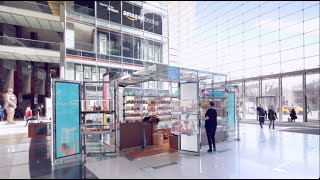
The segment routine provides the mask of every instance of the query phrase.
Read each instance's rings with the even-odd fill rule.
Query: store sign
[[[154,19],[147,18],[143,16],[138,15],[130,12],[124,11],[123,12],[123,16],[125,16],[130,20],[134,21],[138,20],[143,21],[147,23],[149,23],[153,25],[159,26],[160,22],[159,24],[159,21],[155,21]]]
[[[53,98],[54,104],[53,108],[54,112],[53,125],[53,152],[54,159],[58,159],[74,155],[80,154],[80,92],[80,84],[76,82],[54,81],[54,94]]]
[[[159,14],[145,11],[143,15],[142,7],[133,5],[133,4],[128,3],[119,1],[97,1],[97,18],[99,18],[119,24],[121,24],[135,28],[147,31],[158,34],[162,35],[162,16]],[[144,27],[143,25],[144,22]]]
[[[115,13],[119,13],[119,10],[116,9],[112,6],[105,4],[101,2],[99,4],[102,6],[107,7],[108,11],[114,12]]]

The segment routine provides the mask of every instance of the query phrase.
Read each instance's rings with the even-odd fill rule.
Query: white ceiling
[[[16,53],[6,52],[1,52],[0,50],[0,59],[10,59],[15,60],[32,61],[39,62],[56,63],[60,63],[60,57],[54,57],[39,55],[28,55]]]
[[[35,28],[49,30],[59,32],[63,32],[63,27],[61,23],[62,22],[50,20],[37,18],[33,17],[26,16],[10,13],[4,12],[0,12],[0,23],[16,25]]]

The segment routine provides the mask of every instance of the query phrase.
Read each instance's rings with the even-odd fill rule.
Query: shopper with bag
[[[277,115],[275,111],[275,109],[273,105],[271,105],[270,109],[268,111],[268,118],[270,122],[269,126],[269,130],[271,127],[271,123],[273,126],[273,130],[274,128],[274,123],[276,119],[278,119]]]

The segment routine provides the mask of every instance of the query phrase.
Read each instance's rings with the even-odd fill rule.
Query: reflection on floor
[[[155,155],[166,153],[174,153],[178,151],[170,147],[169,144],[169,140],[164,140],[164,144],[160,145],[154,145],[146,147],[145,149],[141,148],[132,149],[128,150],[123,150],[122,153],[125,157],[132,161],[133,160]]]
[[[320,136],[316,135],[279,131],[284,128],[276,126],[276,130],[270,130],[265,127],[262,131],[258,125],[240,124],[240,135],[241,141],[227,142],[217,144],[217,152],[213,153],[206,153],[207,147],[202,147],[201,156],[173,153],[137,158],[131,161],[127,158],[122,156],[107,156],[91,157],[87,158],[84,165],[81,161],[67,162],[52,167],[50,160],[50,140],[46,138],[34,139],[27,138],[27,134],[7,135],[0,136],[0,178],[7,178],[11,179],[24,178],[36,178],[54,179],[66,178],[89,179],[103,178],[107,179],[116,178],[171,178],[175,179],[188,178],[253,178],[319,178],[319,158],[320,148],[319,144]]]

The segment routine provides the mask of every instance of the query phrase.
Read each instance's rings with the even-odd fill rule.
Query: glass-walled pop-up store
[[[201,145],[206,145],[207,141],[204,128],[204,121],[199,120],[204,116],[205,110],[208,107],[209,101],[214,101],[217,107],[218,119],[217,142],[227,140],[227,128],[230,122],[228,111],[228,94],[224,86],[226,81],[226,75],[207,72],[203,72],[185,69],[164,65],[155,65],[122,77],[116,81],[119,87],[118,94],[118,98],[123,100],[119,104],[120,132],[120,150],[136,147],[143,147],[155,144],[154,134],[160,131],[164,133],[163,137],[169,136],[170,148],[178,147],[177,149],[188,152],[192,152],[200,156]],[[157,126],[151,125],[149,129],[143,119],[153,114],[157,114],[160,120]],[[145,83],[148,82],[153,82],[161,84],[166,84],[166,89],[157,85],[149,89],[144,89],[143,87],[135,88],[137,84]],[[173,141],[170,138],[174,138],[173,135],[179,135],[178,141],[174,141],[177,145],[172,145]],[[233,125],[236,123],[234,118]],[[141,127],[139,129],[139,122]]]

